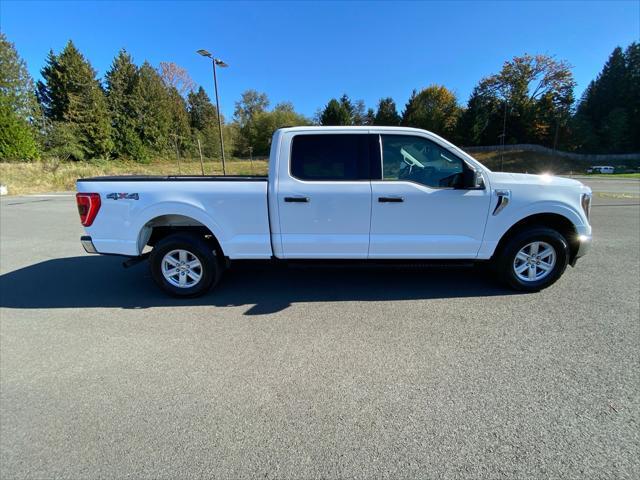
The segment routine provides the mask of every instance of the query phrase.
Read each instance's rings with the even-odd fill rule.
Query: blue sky
[[[571,62],[578,86],[576,92],[579,96],[590,81],[595,77],[615,45],[625,46],[640,38],[640,1],[578,2],[198,2],[16,2],[3,0],[0,6],[0,27],[27,63],[31,73],[37,80],[49,48],[57,52],[71,38],[102,77],[119,49],[125,47],[137,63],[171,61],[185,67],[195,81],[213,95],[210,65],[194,53],[199,47],[211,50],[231,65],[218,76],[223,113],[229,117],[241,92],[250,88],[266,92],[273,103],[290,100],[300,112],[311,116],[331,98],[345,93],[374,107],[381,96],[393,96],[401,110],[413,89],[438,83],[449,87],[465,104],[474,85],[484,76],[497,72],[505,60],[526,52],[551,54]]]

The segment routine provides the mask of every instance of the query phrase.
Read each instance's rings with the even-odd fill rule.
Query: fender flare
[[[527,205],[519,209],[513,214],[512,218],[517,218],[517,220],[512,222],[510,226],[500,235],[503,236],[506,231],[521,220],[534,215],[545,214],[556,214],[567,218],[576,228],[584,225],[581,215],[573,208],[565,204],[552,201],[539,201]]]
[[[130,226],[132,231],[136,232],[136,242],[140,237],[143,228],[147,223],[155,218],[167,215],[179,215],[191,218],[208,228],[215,237],[219,243],[221,248],[225,250],[226,239],[222,229],[204,209],[184,202],[168,201],[153,204],[140,212]],[[141,248],[138,244],[139,253]]]
[[[572,224],[577,231],[585,226],[581,215],[573,208],[565,204],[553,201],[540,201],[525,205],[515,211],[511,211],[509,216],[494,226],[495,232],[491,238],[487,238],[486,233],[478,253],[478,258],[485,259],[491,258],[499,244],[510,230],[518,223],[530,217],[537,215],[552,214],[560,216],[564,218]],[[492,217],[495,219],[508,212],[508,207],[496,217]],[[488,223],[492,218],[490,211]]]

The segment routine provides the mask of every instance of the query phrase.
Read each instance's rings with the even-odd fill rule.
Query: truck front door
[[[381,134],[380,139],[382,158],[382,180],[372,180],[372,208],[369,258],[475,258],[482,242],[490,201],[490,192],[483,188],[453,188],[460,176],[469,166],[461,159],[444,147],[425,137],[410,135]]]

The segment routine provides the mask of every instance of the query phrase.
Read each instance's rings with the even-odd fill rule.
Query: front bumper
[[[80,240],[83,247],[86,252],[92,254],[97,254],[99,253],[96,249],[90,236],[81,236]]]
[[[587,254],[591,247],[592,241],[592,236],[588,235],[580,234],[577,239],[577,243],[578,247],[573,257],[570,262],[571,266],[575,266],[577,260]]]
[[[576,254],[576,258],[579,258],[583,256],[590,250],[592,242],[592,235],[578,235],[578,250]]]

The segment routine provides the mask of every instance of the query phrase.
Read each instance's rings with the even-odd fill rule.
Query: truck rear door
[[[282,257],[291,259],[300,258],[367,258],[368,252],[371,209],[371,190],[369,156],[369,136],[366,131],[336,132],[322,132],[297,132],[284,137],[280,152],[291,152],[281,157],[283,160],[278,167],[277,203]],[[290,156],[290,162],[283,161]]]

